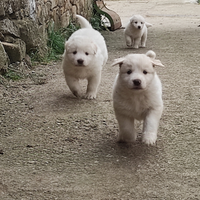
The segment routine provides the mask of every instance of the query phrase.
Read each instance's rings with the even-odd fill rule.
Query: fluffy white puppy
[[[125,34],[126,45],[130,47],[137,48],[139,48],[141,42],[141,47],[145,47],[146,46],[147,34],[147,27],[151,27],[153,25],[144,21],[146,20],[140,15],[133,15],[130,20],[126,27],[125,28],[124,34]]]
[[[72,34],[70,38],[66,41],[65,46],[65,52],[64,52],[62,65],[66,81],[67,84],[71,91],[75,96],[79,98],[81,97],[80,90],[80,86],[79,79],[87,79],[88,82],[86,94],[85,94],[84,98],[91,99],[95,99],[97,94],[97,90],[101,80],[101,75],[102,67],[106,64],[108,57],[107,48],[103,37],[98,31],[94,30],[89,22],[83,17],[79,15],[76,15],[77,19],[81,26],[81,28]]]
[[[163,109],[162,92],[162,88],[160,80],[157,75],[155,70],[155,66],[164,66],[160,61],[155,59],[156,55],[153,51],[149,51],[145,54],[130,54],[122,58],[116,59],[112,66],[119,64],[120,69],[115,81],[114,85],[113,94],[113,104],[115,113],[119,126],[119,142],[133,142],[137,139],[137,134],[134,128],[134,120],[143,120],[143,126],[142,141],[147,144],[154,144],[157,139],[157,131],[159,123]]]

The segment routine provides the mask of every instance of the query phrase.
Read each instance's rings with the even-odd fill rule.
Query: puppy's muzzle
[[[142,83],[140,79],[134,79],[133,82],[133,89],[136,90],[141,90],[142,88]]]
[[[141,26],[138,26],[138,29],[141,29]]]
[[[137,79],[133,80],[133,82],[134,86],[138,86],[137,87],[141,86],[141,80],[140,79]]]
[[[80,66],[84,64],[84,60],[82,59],[78,59],[77,62],[79,66],[80,64]]]

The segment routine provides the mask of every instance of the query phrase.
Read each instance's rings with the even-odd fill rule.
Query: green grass
[[[51,61],[59,60],[64,51],[64,44],[66,40],[70,37],[72,33],[79,29],[79,26],[71,22],[67,28],[62,28],[58,30],[55,30],[54,25],[49,26],[48,31],[47,47],[47,51],[45,55],[43,53],[43,55],[38,51],[33,51],[29,53],[33,65],[39,62],[41,64],[46,64]]]
[[[59,60],[64,51],[64,44],[65,42],[71,35],[73,33],[80,28],[80,26],[73,22],[70,22],[69,26],[66,28],[62,28],[58,30],[55,30],[54,25],[55,24],[50,25],[48,29],[48,35],[47,46],[48,48],[46,54],[44,55],[37,51],[33,51],[29,54],[31,58],[31,60],[33,64],[38,62],[42,64],[46,64],[51,61],[55,60]],[[100,15],[93,15],[91,18],[90,22],[93,28],[99,31],[100,31],[105,28],[101,25]]]
[[[34,50],[29,53],[29,55],[31,58],[32,65],[37,65],[38,63],[46,65],[47,64],[51,61],[55,61],[61,59],[61,55],[63,54],[64,50],[64,44],[65,42],[72,34],[73,33],[81,27],[78,24],[71,22],[68,27],[59,29],[60,30],[55,30],[54,25],[49,26],[48,30],[47,49],[45,54],[43,54],[39,51],[38,50]],[[11,67],[1,76],[8,80],[11,80],[16,81],[21,79],[25,77],[25,75],[19,70],[12,67]],[[93,28],[99,31],[100,31],[106,28],[102,26],[100,15],[95,15],[91,16],[90,22]]]
[[[97,13],[95,14],[91,17],[90,22],[92,26],[95,30],[101,31],[103,28],[101,24],[101,19],[100,15],[98,15]]]
[[[25,77],[24,76],[20,71],[13,69],[8,68],[7,72],[3,75],[3,77],[9,80],[11,80],[16,81],[21,79]]]
[[[32,65],[37,65],[39,61],[39,63],[44,65],[50,62],[51,61],[55,61],[61,59],[61,56],[64,52],[64,44],[65,42],[72,34],[73,33],[80,28],[80,27],[81,26],[76,23],[71,21],[68,27],[59,29],[60,30],[55,30],[54,23],[51,24],[48,29],[47,49],[45,55],[43,52],[43,54],[39,51],[35,50],[35,49],[29,53],[30,58],[31,56]],[[90,22],[93,28],[99,31],[104,30],[105,30],[105,26],[103,26],[101,20],[101,16],[97,14],[93,14],[93,15],[90,20]]]
[[[54,31],[54,27],[49,28],[48,33],[48,38],[47,45],[49,49],[49,55],[48,55],[50,59],[57,59],[57,55],[59,55],[63,54],[64,50],[64,44],[66,40],[70,37],[72,33],[79,29],[79,26],[75,24],[72,23],[71,22],[67,28],[62,28],[56,31]]]

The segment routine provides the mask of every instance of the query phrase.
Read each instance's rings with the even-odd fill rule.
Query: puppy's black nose
[[[141,84],[141,80],[140,79],[137,79],[133,80],[134,85],[136,86],[140,86]]]
[[[85,60],[79,59],[78,58],[77,63],[80,65],[82,65],[84,61]]]
[[[138,29],[141,29],[141,26],[138,26]]]

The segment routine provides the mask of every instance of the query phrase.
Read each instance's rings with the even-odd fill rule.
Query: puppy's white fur
[[[119,74],[117,76],[114,84],[113,95],[113,104],[115,113],[119,126],[119,141],[124,142],[133,142],[137,139],[137,134],[134,127],[134,120],[143,120],[143,128],[142,141],[147,144],[151,145],[155,143],[157,139],[157,131],[159,123],[163,109],[162,92],[162,88],[160,80],[157,75],[155,70],[155,66],[163,66],[161,62],[155,59],[156,55],[153,51],[149,51],[145,54],[130,54],[122,58],[116,59],[112,66],[119,64],[120,68]]]
[[[64,52],[62,65],[66,81],[67,84],[73,94],[77,97],[81,97],[80,90],[80,86],[79,79],[87,79],[88,81],[87,90],[84,98],[91,99],[96,99],[97,90],[101,80],[101,75],[102,67],[106,64],[108,57],[107,48],[103,37],[98,31],[94,30],[89,22],[83,17],[77,14],[76,16],[82,28],[72,34],[70,38],[66,41],[65,46],[65,52]]]
[[[124,30],[125,35],[126,45],[130,47],[137,48],[135,49],[139,48],[141,42],[141,47],[145,47],[146,46],[147,36],[147,27],[151,27],[153,25],[144,21],[146,20],[140,15],[133,15],[130,20],[126,27],[125,28],[125,32]]]

